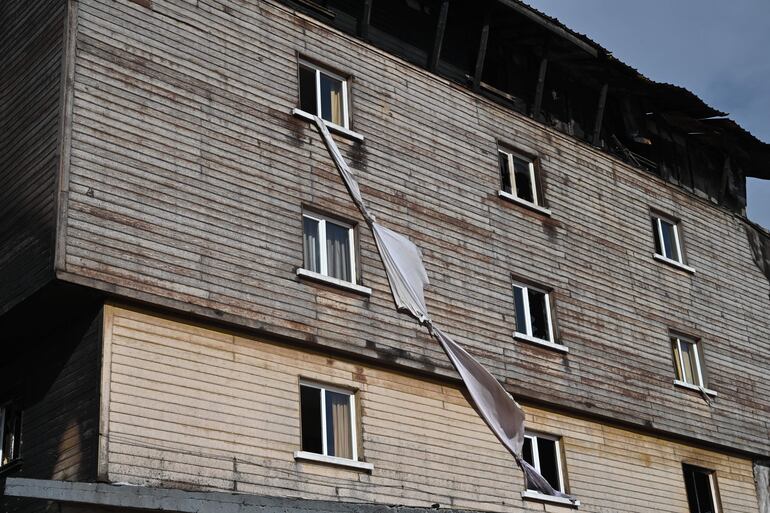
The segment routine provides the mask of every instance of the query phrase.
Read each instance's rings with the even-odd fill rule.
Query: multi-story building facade
[[[767,463],[770,451],[770,235],[745,217],[745,177],[770,178],[768,147],[687,91],[646,79],[588,39],[518,2],[502,0],[472,6],[459,1],[97,0],[11,0],[0,5],[2,57],[0,235],[2,467],[4,510],[329,511],[450,510],[455,511],[770,512]],[[460,381],[436,342],[410,318],[396,312],[378,250],[311,121],[314,114],[325,119],[378,219],[419,245],[431,283],[425,294],[433,317],[491,371],[524,407],[528,433],[523,457],[576,503],[531,492],[512,459],[469,404]]]

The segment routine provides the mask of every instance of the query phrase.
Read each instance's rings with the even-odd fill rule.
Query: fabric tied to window
[[[428,277],[422,262],[420,250],[407,238],[377,223],[373,223],[372,228],[377,246],[383,262],[397,309],[408,312],[421,323],[429,318],[423,292],[424,287],[429,284]]]
[[[376,223],[365,207],[357,183],[323,121],[315,116],[316,125],[354,201],[372,229],[397,308],[409,313],[425,326],[441,345],[466,386],[475,409],[523,470],[528,483],[544,494],[575,500],[567,495],[553,489],[539,473],[522,459],[521,453],[524,440],[524,414],[520,407],[491,373],[458,344],[433,324],[428,315],[422,288],[429,283],[419,249],[405,237]]]
[[[571,496],[554,489],[550,484],[535,468],[522,458],[515,456],[516,461],[524,473],[527,485],[527,489],[536,491],[547,495],[565,498],[574,501],[575,499]]]
[[[374,216],[370,214],[364,203],[359,187],[355,178],[340,152],[336,144],[332,138],[326,125],[320,117],[314,116],[316,126],[323,139],[328,150],[354,202],[362,214],[369,224],[373,223],[375,220]]]

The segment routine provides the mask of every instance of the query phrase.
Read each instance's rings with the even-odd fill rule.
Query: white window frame
[[[677,360],[678,370],[677,374],[682,378],[680,381],[686,384],[701,388],[701,387],[705,388],[701,364],[700,362],[701,358],[698,340],[689,337],[677,335],[671,335],[671,339],[675,342],[677,350]],[[683,341],[692,345],[694,351],[697,383],[687,383],[682,348],[682,341]]]
[[[357,284],[357,268],[355,238],[355,228],[348,223],[343,222],[314,213],[303,212],[303,256],[304,252],[305,235],[304,232],[304,219],[307,218],[318,222],[320,273],[324,277],[344,283],[348,283]],[[349,247],[349,253],[351,272],[351,282],[329,276],[328,269],[328,261],[326,235],[326,225],[327,221],[338,226],[348,229]],[[308,273],[314,273],[308,269],[305,269]],[[303,261],[303,266],[307,264]]]
[[[510,195],[504,191],[501,191],[505,197],[512,196],[516,201],[535,206],[541,207],[541,202],[538,193],[535,159],[520,153],[502,147],[498,147],[498,154],[505,155],[508,161],[510,187],[511,191]],[[533,201],[529,201],[524,199],[519,196],[517,188],[513,160],[513,156],[528,163],[532,192]]]
[[[515,336],[525,338],[532,341],[539,342],[546,342],[552,345],[556,345],[554,341],[554,327],[551,308],[550,297],[550,292],[544,289],[538,287],[534,287],[523,283],[514,281],[512,285],[512,292],[515,287],[520,287],[523,291],[522,296],[524,304],[525,324],[526,332],[521,332],[518,317],[517,320]],[[532,335],[532,330],[531,315],[529,305],[529,290],[531,290],[545,294],[546,313],[549,332],[549,339],[542,339]],[[514,313],[515,311],[515,294],[514,296]]]
[[[672,219],[653,212],[653,216],[656,222],[657,231],[656,235],[661,251],[658,255],[669,260],[680,264],[684,264],[684,255],[682,249],[681,240],[679,234],[679,222]],[[662,222],[665,222],[672,225],[675,245],[677,250],[677,258],[675,259],[670,256],[665,254],[665,247],[664,238],[662,232]]]
[[[712,501],[712,505],[715,513],[720,513],[721,507],[717,494],[717,490],[715,476],[716,471],[700,467],[693,465],[685,464],[689,467],[695,471],[699,470],[707,474],[709,479],[710,494]]]
[[[13,406],[13,402],[0,406],[0,462],[2,462],[3,457],[5,430],[5,423],[7,412]],[[12,456],[8,464],[12,463],[20,457],[20,439],[21,433],[14,428],[12,435],[14,437],[11,446]],[[18,417],[19,413],[17,410],[16,414]],[[2,467],[1,463],[0,467]]]
[[[307,387],[321,390],[321,413],[322,445],[323,457],[333,459],[347,461],[358,461],[358,448],[357,425],[357,420],[355,392],[341,388],[326,385],[322,385],[311,381],[300,380],[300,387]],[[327,438],[326,407],[326,391],[329,391],[349,396],[351,442],[352,446],[352,458],[343,458],[336,456],[328,455]]]
[[[566,493],[565,489],[566,489],[564,478],[562,457],[560,437],[556,436],[531,433],[525,433],[525,439],[529,439],[532,447],[533,466],[537,472],[541,474],[541,465],[539,457],[539,451],[537,445],[537,439],[540,438],[552,441],[555,443],[555,451],[557,458],[557,468],[559,480],[559,492]]]
[[[322,118],[321,87],[321,72],[331,78],[341,81],[342,87],[342,102],[343,124],[339,125],[328,120],[323,120],[329,125],[347,130],[349,130],[349,113],[348,80],[347,78],[319,66],[306,60],[300,59],[298,65],[311,69],[315,72],[316,113],[308,113]]]

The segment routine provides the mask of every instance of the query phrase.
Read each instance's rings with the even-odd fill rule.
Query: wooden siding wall
[[[498,511],[544,511],[544,505],[520,499],[524,481],[516,465],[455,387],[309,352],[118,307],[105,308],[105,382],[109,391],[104,397],[103,437],[108,441],[101,456],[110,480],[145,485],[346,501],[359,501],[427,507],[437,503],[446,508]],[[717,453],[532,407],[525,407],[529,429],[561,436],[570,490],[581,500],[580,512],[688,512],[681,462],[715,469],[724,512],[746,513],[757,510],[751,460]],[[299,377],[356,389],[358,393],[363,458],[374,465],[372,474],[294,461],[293,452],[300,449]],[[565,511],[569,509],[549,506],[547,511]]]
[[[84,304],[63,324],[48,326],[49,335],[32,342],[13,360],[1,362],[0,403],[13,399],[22,409],[22,466],[11,475],[19,477],[73,481],[92,481],[96,479],[99,406],[99,381],[101,365],[101,345],[103,320],[100,305]],[[45,510],[46,501],[1,499],[0,511],[30,511]],[[37,312],[38,316],[28,322],[39,322],[47,315]],[[4,343],[13,344],[17,341],[10,337],[2,339]]]
[[[375,291],[369,299],[297,279],[295,272],[302,264],[301,208],[308,204],[361,222],[314,128],[289,114],[297,104],[297,53],[352,74],[352,127],[367,137],[363,145],[336,138],[357,171],[363,194],[381,221],[412,238],[422,248],[432,285],[426,296],[434,320],[463,343],[520,397],[533,398],[657,430],[676,433],[761,454],[769,454],[770,370],[770,285],[755,265],[741,219],[648,175],[416,68],[268,1],[154,0],[149,8],[129,1],[80,0],[65,264],[59,276],[124,295],[311,343],[439,373],[450,373],[448,362],[435,343],[409,319],[396,313],[371,234],[360,229],[362,280]],[[554,288],[556,322],[568,355],[514,340],[511,272]],[[545,193],[553,217],[543,217],[498,198],[497,140],[541,155]],[[676,388],[668,336],[669,327],[702,337],[710,387],[720,394],[711,407],[695,392]],[[654,260],[649,214],[650,207],[681,217],[691,275]]]
[[[55,178],[58,168],[57,150],[58,146],[60,80],[62,65],[65,0],[3,0],[0,6],[0,123],[0,315],[38,289],[53,277],[54,205]]]

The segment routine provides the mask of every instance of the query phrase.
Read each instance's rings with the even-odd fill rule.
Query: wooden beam
[[[604,83],[601,90],[598,103],[595,123],[592,142],[594,146],[599,146],[601,130],[606,102],[607,95],[608,89],[608,84]]]
[[[438,16],[432,52],[429,59],[428,68],[431,71],[435,71],[439,60],[445,31],[448,13],[449,0],[443,0],[441,6]]]
[[[473,90],[478,91],[481,80],[489,35],[490,15],[488,9],[485,15],[480,37],[480,41],[478,51],[475,67],[473,82]]]
[[[364,0],[363,5],[363,13],[358,25],[358,32],[360,37],[364,38],[368,37],[369,28],[371,15],[372,1],[374,0]]]
[[[547,54],[544,54],[540,62],[539,71],[535,94],[532,112],[532,118],[539,119],[542,104],[542,100],[544,89],[544,82],[545,82],[548,60]]]

